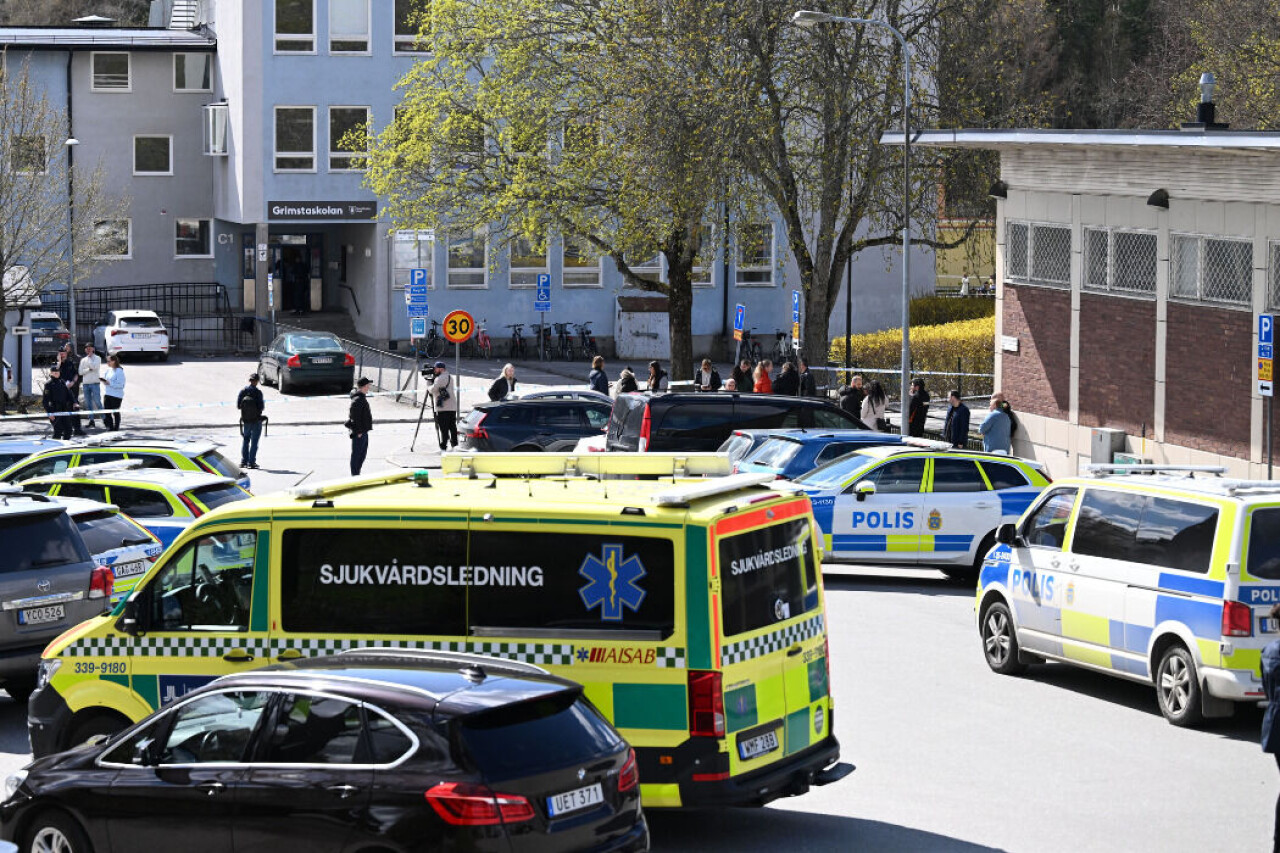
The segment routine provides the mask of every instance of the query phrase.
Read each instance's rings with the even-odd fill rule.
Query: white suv
[[[94,342],[104,355],[119,355],[126,352],[135,353],[154,354],[162,361],[167,360],[170,348],[168,332],[155,312],[147,310],[115,310],[108,313],[106,324],[94,329]]]

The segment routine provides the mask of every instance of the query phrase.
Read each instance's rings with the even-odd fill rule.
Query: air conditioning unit
[[[1091,433],[1091,441],[1090,462],[1102,464],[1111,463],[1115,454],[1124,452],[1126,435],[1123,431],[1109,428],[1092,428]]]

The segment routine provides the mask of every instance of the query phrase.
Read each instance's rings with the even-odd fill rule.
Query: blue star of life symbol
[[[586,662],[591,654],[587,648],[583,647],[576,650],[577,659],[581,662]]]
[[[647,574],[639,557],[635,555],[625,557],[622,544],[603,544],[601,556],[587,555],[580,566],[579,574],[590,582],[578,590],[585,608],[589,611],[599,607],[603,621],[618,622],[622,620],[624,606],[633,612],[637,612],[646,595],[637,582]]]

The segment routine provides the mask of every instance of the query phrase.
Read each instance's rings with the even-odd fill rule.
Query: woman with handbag
[[[868,429],[884,432],[888,432],[890,424],[885,417],[887,403],[887,396],[881,383],[876,379],[870,385],[861,407],[861,419]]]

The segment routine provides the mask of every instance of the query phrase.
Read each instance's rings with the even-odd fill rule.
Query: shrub
[[[938,296],[927,296],[912,299],[909,306],[910,322],[913,327],[931,326],[994,316],[995,300],[991,298],[981,297],[966,298]]]
[[[950,387],[960,386],[966,396],[990,394],[993,389],[993,380],[989,378],[955,376],[958,368],[961,373],[992,374],[994,363],[995,317],[991,316],[939,325],[912,326],[910,344],[913,371],[947,374],[951,376],[925,376],[926,385],[934,396],[945,393]],[[852,336],[851,341],[851,364],[859,370],[880,369],[894,371],[894,374],[869,374],[868,378],[880,379],[891,396],[898,396],[896,372],[900,367],[901,329],[889,329],[878,332]],[[844,361],[844,337],[833,340],[829,358],[833,365],[842,365]]]

